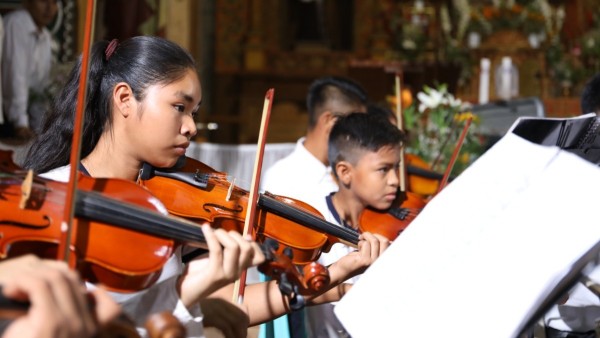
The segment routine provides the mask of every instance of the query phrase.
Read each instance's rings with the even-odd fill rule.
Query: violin
[[[407,153],[405,155],[407,183],[407,191],[417,194],[425,198],[435,194],[440,185],[443,175],[431,170],[430,166],[420,157],[416,155]]]
[[[70,248],[72,262],[84,280],[105,285],[108,289],[119,292],[134,292],[151,286],[159,277],[163,267],[178,245],[183,244],[206,249],[206,241],[199,225],[184,219],[164,215],[165,209],[152,193],[133,182],[117,179],[95,179],[79,174],[75,210],[77,225]],[[65,184],[37,177],[29,184],[23,173],[3,173],[0,178],[0,225],[3,229],[3,236],[0,240],[0,258],[7,258],[29,253],[45,258],[53,258],[56,254],[58,238],[60,234],[62,205]],[[263,243],[262,248],[267,260],[257,267],[266,274],[279,281],[280,289],[294,301],[290,304],[301,307],[303,303],[302,295],[308,295],[319,292],[329,285],[329,271],[318,263],[307,264],[300,273],[288,257],[277,253],[280,244],[271,239]],[[22,188],[30,184],[29,192],[24,203]],[[11,155],[0,151],[0,159],[7,160]],[[0,167],[0,172],[7,168]]]
[[[381,234],[391,241],[395,240],[401,233],[416,217],[425,206],[426,202],[420,195],[410,192],[402,192],[398,190],[396,198],[389,209],[381,210],[369,207],[365,208],[360,217],[359,231],[363,232],[366,231]]]
[[[397,197],[390,208],[386,210],[378,210],[370,207],[365,209],[361,215],[359,230],[362,231],[367,231],[381,234],[392,241],[414,220],[427,203],[426,197],[433,195],[438,189],[443,176],[430,170],[426,162],[416,155],[410,154],[405,154],[407,185],[407,189],[404,193],[399,189],[397,193]]]
[[[247,210],[248,202],[248,191],[240,188],[227,180],[226,174],[216,171],[203,163],[190,158],[183,158],[185,164],[171,169],[161,169],[144,166],[140,178],[140,184],[150,190],[165,204],[170,213],[190,220],[210,222],[213,226],[236,231],[241,231]],[[277,252],[287,250],[294,264],[301,265],[309,264],[317,260],[321,252],[328,252],[334,243],[341,242],[353,246],[357,246],[359,233],[325,221],[320,213],[310,205],[291,198],[265,193],[258,196],[258,211],[254,228],[257,235],[257,241],[261,242],[268,238],[276,240],[281,245]]]

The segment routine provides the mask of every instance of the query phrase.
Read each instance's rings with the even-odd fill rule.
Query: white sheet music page
[[[576,156],[554,147],[541,147],[512,134],[507,134],[491,149],[436,196],[385,253],[368,269],[334,310],[353,337],[512,337],[523,319],[574,261],[595,244],[600,238],[596,192],[600,191],[600,169]]]

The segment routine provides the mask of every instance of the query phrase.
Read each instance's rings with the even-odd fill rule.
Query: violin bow
[[[395,78],[395,88],[396,108],[396,112],[397,126],[400,131],[404,131],[403,124],[402,104],[401,99],[401,84],[400,73],[396,71]],[[399,175],[399,188],[402,193],[406,192],[406,171],[405,164],[406,166],[405,153],[405,148],[403,145],[400,149]]]
[[[251,185],[249,192],[248,203],[244,226],[242,234],[244,236],[251,234],[254,240],[255,234],[253,227],[257,210],[257,205],[259,194],[258,192],[263,161],[267,130],[271,112],[272,102],[274,94],[274,89],[270,88],[266,93],[264,103],[255,160]],[[234,284],[233,301],[242,304],[246,285],[247,270],[244,270]]]
[[[74,124],[70,158],[70,173],[66,193],[63,222],[61,225],[61,237],[58,249],[58,259],[65,261],[74,269],[75,260],[70,260],[70,243],[73,230],[73,225],[75,196],[77,188],[77,179],[78,165],[80,158],[80,154],[85,105],[87,94],[87,75],[89,67],[89,59],[91,52],[91,43],[95,20],[96,1],[92,0],[88,0],[87,2],[81,68],[77,101]]]
[[[438,194],[447,184],[448,180],[453,168],[461,148],[463,144],[472,121],[472,116],[469,116],[466,120],[454,150],[447,167],[441,180],[437,190],[434,196]]]

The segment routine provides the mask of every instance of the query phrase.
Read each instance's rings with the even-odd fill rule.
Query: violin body
[[[141,181],[141,185],[148,189],[165,204],[171,214],[191,220],[209,222],[213,227],[236,231],[242,233],[247,210],[249,193],[226,180],[220,172],[204,172],[208,167],[193,159],[186,159],[187,167],[183,170],[198,169],[197,177],[205,178],[205,184],[201,186],[191,185],[178,180],[160,176],[156,176],[151,179]],[[271,238],[282,244],[278,250],[280,254],[285,247],[292,247],[294,264],[307,264],[317,259],[322,249],[328,250],[333,243],[332,239],[325,234],[310,230],[272,212],[259,208],[254,226],[257,242],[263,242],[265,238]],[[281,203],[301,208],[306,212],[316,216],[320,216],[317,210],[305,203],[289,198],[269,195]],[[193,165],[198,162],[198,167]]]
[[[77,198],[75,209],[74,227],[71,237],[69,261],[79,272],[84,279],[92,283],[100,283],[115,291],[124,292],[133,292],[149,287],[158,279],[163,266],[174,252],[175,241],[145,234],[136,230],[112,226],[112,218],[120,218],[127,220],[132,215],[121,215],[116,211],[102,217],[88,215],[88,200],[96,200],[98,196],[104,196],[99,200],[112,199],[118,204],[133,203],[140,208],[158,211],[155,197],[132,182],[114,179],[95,179],[79,175]],[[63,209],[66,184],[40,178],[34,178],[27,200],[22,202],[22,186],[25,174],[13,174],[0,176],[0,257],[7,258],[32,253],[44,258],[55,259],[63,225]]]
[[[188,181],[155,175],[141,180],[140,184],[148,189],[164,203],[170,213],[190,220],[210,222],[214,227],[242,232],[248,204],[249,192],[234,185],[226,179],[225,174],[218,172],[196,160],[187,157],[185,166],[181,170],[189,175]],[[334,243],[339,242],[340,238],[357,244],[358,233],[349,234],[348,230],[332,225],[324,231],[316,231],[303,223],[305,218],[316,223],[326,223],[318,211],[306,203],[290,198],[265,193],[260,195],[258,202],[258,209],[253,228],[258,242],[262,242],[268,237],[280,243],[278,254],[291,247],[293,264],[303,265],[316,261],[322,251],[327,252]],[[290,213],[299,216],[292,221]],[[336,231],[342,232],[339,236],[330,234]]]
[[[407,191],[417,194],[424,197],[430,196],[434,195],[437,191],[440,185],[441,175],[439,179],[429,178],[419,175],[409,173],[407,175]],[[416,155],[412,154],[405,154],[405,159],[408,169],[412,168],[416,168],[421,169],[425,171],[431,171],[430,167],[423,159]]]
[[[361,215],[359,228],[361,232],[365,231],[380,234],[392,241],[413,221],[426,204],[425,200],[418,195],[407,191],[404,199],[401,203],[399,196],[390,208],[385,210],[379,210],[369,207],[365,209]]]

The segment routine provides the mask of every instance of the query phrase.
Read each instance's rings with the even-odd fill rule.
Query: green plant
[[[407,108],[403,114],[405,123],[409,136],[407,151],[422,158],[436,169],[444,169],[448,164],[465,121],[470,118],[472,122],[454,167],[453,174],[458,174],[468,167],[482,153],[484,148],[479,138],[477,118],[468,111],[468,106],[464,105],[461,100],[448,93],[446,85],[442,84],[435,88],[425,86],[422,92],[417,93],[417,101]]]

